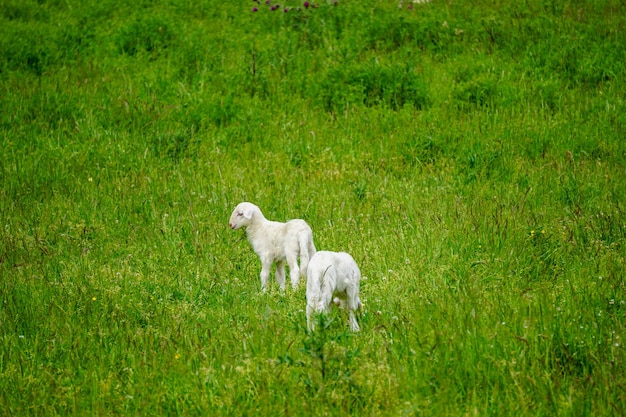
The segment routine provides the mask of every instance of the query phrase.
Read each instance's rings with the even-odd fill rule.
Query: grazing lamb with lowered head
[[[306,293],[307,305],[306,312],[308,330],[314,330],[314,321],[312,317],[314,313],[329,313],[332,301],[349,311],[349,323],[351,331],[359,331],[359,326],[355,316],[354,311],[362,306],[359,296],[359,290],[361,274],[359,269],[352,256],[344,252],[319,251],[310,259],[307,272],[307,288]]]
[[[316,250],[313,242],[312,231],[308,224],[303,220],[299,219],[290,220],[285,223],[267,220],[262,213],[258,206],[248,202],[241,202],[234,210],[229,221],[230,228],[235,230],[245,226],[247,235],[255,253],[259,256],[262,266],[260,275],[263,292],[267,289],[268,280],[272,265],[276,262],[276,278],[281,290],[285,290],[285,260],[289,266],[292,287],[296,289],[299,283],[300,274],[306,276],[307,266],[311,257],[315,254]],[[300,256],[300,269],[297,261]]]

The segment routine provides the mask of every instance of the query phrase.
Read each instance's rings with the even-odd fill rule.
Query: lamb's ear
[[[243,212],[244,217],[248,219],[251,219],[254,213],[254,207],[247,207]]]

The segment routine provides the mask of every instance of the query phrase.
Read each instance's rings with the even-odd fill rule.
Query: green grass
[[[398,1],[321,1],[315,9],[287,0],[288,12],[270,10],[264,3],[168,0],[152,2],[6,0],[0,8],[0,415],[525,415],[532,416],[625,415],[626,270],[626,6],[620,1],[433,2],[398,8]],[[233,207],[243,199],[258,204],[269,219],[305,218],[312,226],[317,249],[350,251],[362,270],[360,334],[349,333],[346,315],[335,311],[314,335],[306,332],[304,287],[280,294],[273,279],[268,294],[260,293],[260,264],[242,233],[229,230],[227,222]]]

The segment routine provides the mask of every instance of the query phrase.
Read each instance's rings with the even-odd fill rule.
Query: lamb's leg
[[[268,282],[272,263],[267,261],[262,261],[262,269],[260,274],[262,289],[265,292],[267,289]]]
[[[350,329],[354,332],[358,332],[360,329],[359,325],[356,319],[354,311],[351,309],[349,309],[349,321]]]
[[[333,299],[333,303],[338,307],[343,309],[347,309],[349,308],[347,305],[346,301],[343,300],[338,297],[336,297]]]
[[[361,302],[358,293],[358,286],[351,285],[346,289],[347,296],[347,300],[343,301],[343,306],[348,309],[349,313],[349,322],[351,330],[355,332],[359,331],[360,329],[354,313],[361,306]]]
[[[298,287],[300,275],[300,270],[298,266],[297,257],[297,252],[293,251],[288,251],[286,254],[286,258],[290,269],[290,276],[292,287],[294,290]]]
[[[281,290],[285,291],[285,265],[284,261],[278,261],[276,264],[276,276],[277,282]]]
[[[309,331],[313,331],[314,329],[314,321],[313,319],[314,309],[311,305],[307,303],[306,311],[307,323],[307,327]]]

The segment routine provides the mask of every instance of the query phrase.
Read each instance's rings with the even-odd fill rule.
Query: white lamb
[[[272,265],[276,262],[276,278],[281,290],[285,290],[285,260],[289,266],[291,283],[294,290],[298,287],[301,272],[305,277],[309,260],[316,252],[310,227],[304,220],[298,219],[290,220],[285,223],[267,220],[262,213],[258,206],[248,202],[241,202],[234,210],[229,221],[230,228],[235,230],[245,226],[247,235],[255,253],[259,256],[262,266],[260,275],[263,292],[267,289],[268,280]],[[297,261],[300,256],[300,268]]]
[[[349,311],[349,323],[351,331],[359,331],[360,329],[354,313],[356,309],[361,308],[361,302],[359,296],[359,290],[361,273],[355,261],[349,253],[341,252],[319,251],[310,259],[307,272],[307,288],[306,292],[307,304],[306,312],[308,330],[314,330],[314,321],[312,317],[314,313],[329,313],[332,301]]]

